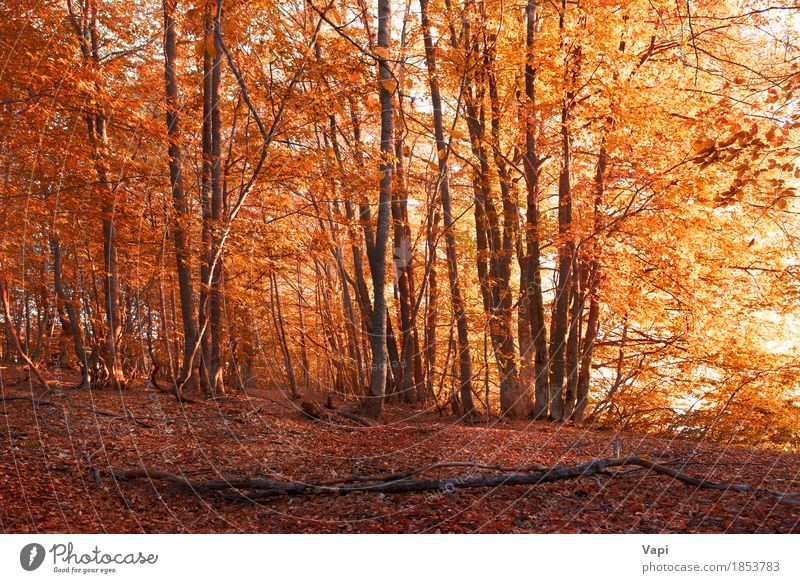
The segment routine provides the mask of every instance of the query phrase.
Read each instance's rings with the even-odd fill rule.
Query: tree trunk
[[[402,364],[400,360],[400,356],[393,328],[390,311],[386,309],[386,348],[388,357],[387,380],[387,385],[386,394],[391,394],[399,388]]]
[[[562,109],[562,145],[563,165],[559,178],[558,196],[559,200],[558,215],[559,235],[558,268],[552,324],[552,332],[550,348],[551,360],[551,417],[558,421],[562,420],[564,411],[563,398],[563,388],[566,363],[566,340],[568,324],[568,310],[570,295],[572,256],[574,252],[574,243],[571,239],[571,199],[570,176],[571,150],[569,131],[567,127],[568,107],[565,99]]]
[[[103,251],[105,272],[104,281],[104,302],[108,327],[106,337],[106,364],[110,376],[109,381],[116,387],[121,388],[125,387],[125,378],[120,359],[119,348],[122,326],[119,299],[119,286],[118,257],[116,244],[115,209],[113,189],[108,181],[106,171],[104,167],[105,162],[99,162],[98,169],[101,186],[104,191],[102,206]],[[98,143],[103,144],[98,151],[105,151],[107,141],[105,121],[100,118],[95,118],[95,132],[98,137]],[[105,154],[98,154],[98,160]]]
[[[4,273],[0,273],[0,301],[5,322],[6,332],[7,337],[29,369],[36,377],[42,385],[42,388],[46,391],[50,391],[50,386],[36,366],[29,357],[21,344],[11,316],[9,292],[7,282]]]
[[[562,166],[559,178],[558,196],[559,256],[550,348],[551,360],[551,417],[557,421],[566,420],[564,402],[564,383],[567,364],[566,359],[567,337],[569,325],[569,308],[573,275],[573,267],[576,248],[572,224],[572,202],[571,179],[572,139],[570,127],[571,112],[574,105],[575,90],[581,52],[580,45],[571,50],[565,61],[564,79],[565,91],[562,101],[561,123]],[[563,31],[567,0],[563,0],[560,17],[560,26]]]
[[[594,230],[592,242],[589,252],[590,256],[588,264],[587,293],[589,304],[589,310],[581,355],[580,369],[577,387],[576,406],[573,416],[573,421],[577,424],[583,423],[588,400],[591,371],[591,366],[594,344],[599,331],[599,290],[601,279],[601,247],[599,242],[604,226],[602,214],[602,203],[605,190],[605,177],[608,160],[608,155],[604,143],[600,150],[595,179],[594,222]]]
[[[221,33],[222,1],[211,2],[215,9],[213,18],[214,36],[214,48],[211,81],[211,256],[212,260],[209,311],[209,323],[211,332],[210,357],[209,369],[211,390],[216,395],[224,392],[224,364],[222,360],[222,343],[223,339],[222,322],[222,306],[223,300],[221,283],[222,279],[223,259],[221,252],[221,242],[223,223],[222,157],[221,150],[221,105],[220,100],[222,56],[223,52],[219,39]]]
[[[369,382],[362,369],[362,354],[366,352],[359,343],[362,339],[360,334],[361,326],[357,325],[350,298],[348,283],[352,284],[361,317],[361,322],[368,333],[371,328],[372,307],[365,279],[361,247],[359,241],[357,232],[354,226],[356,221],[354,208],[349,199],[345,198],[344,204],[348,227],[348,233],[353,261],[354,280],[348,277],[344,264],[341,247],[337,242],[337,263],[343,288],[343,297],[346,304],[346,310],[350,315],[349,321],[351,325],[353,352],[357,359],[358,373],[360,382],[359,387],[363,387]],[[336,119],[332,114],[330,120],[331,142],[336,159],[342,172],[345,173],[344,162],[338,145]],[[354,123],[355,142],[358,142],[358,124]],[[360,169],[364,168],[357,152],[356,157]],[[356,119],[355,112],[350,119]]]
[[[517,257],[520,270],[519,295],[517,306],[517,339],[519,347],[520,361],[519,382],[521,392],[525,393],[528,401],[525,405],[530,405],[530,391],[535,385],[535,353],[531,331],[528,290],[531,284],[530,280],[528,260],[523,250],[523,242],[520,237],[518,244]]]
[[[363,205],[367,209],[362,214],[361,210],[357,220],[353,203],[347,198],[345,202],[345,211],[349,224],[349,234],[355,279],[353,284],[359,309],[364,326],[369,334],[372,326],[372,304],[367,286],[363,262],[363,252],[357,232],[354,226],[364,214],[369,215],[368,206]],[[356,145],[355,157],[359,171],[365,171],[362,154],[360,150],[360,123],[353,104],[351,104],[351,119],[353,126],[354,141]],[[371,248],[369,241],[373,239],[372,227],[368,219],[363,225],[364,238],[367,244],[369,257]],[[340,166],[342,164],[340,154],[339,155]],[[334,151],[338,153],[338,146]],[[334,143],[336,143],[335,134],[334,135]]]
[[[578,383],[580,342],[582,333],[581,325],[583,310],[583,303],[585,296],[582,279],[584,270],[578,260],[577,255],[573,255],[573,261],[571,269],[572,277],[570,294],[571,296],[570,321],[566,355],[566,389],[564,393],[564,409],[563,420],[570,419],[575,409],[577,387]]]
[[[270,305],[277,338],[283,354],[285,367],[290,391],[290,395],[293,399],[299,397],[298,387],[291,355],[286,335],[278,286],[277,279],[274,272],[270,272],[270,288],[271,292]]]
[[[448,146],[445,140],[441,97],[438,82],[434,47],[431,34],[431,28],[427,12],[428,0],[420,0],[420,7],[425,49],[426,65],[433,109],[434,129],[436,148],[442,155],[438,156],[438,178],[439,194],[442,207],[447,261],[452,310],[456,322],[459,370],[459,389],[461,414],[469,418],[475,415],[475,408],[472,390],[472,361],[470,351],[468,326],[466,318],[465,304],[459,279],[454,229],[455,220],[453,214],[449,186],[449,177],[447,157]]]
[[[323,219],[319,217],[320,228],[324,231],[329,230],[331,234],[331,252],[337,265],[337,273],[341,290],[341,297],[348,338],[348,349],[354,376],[351,389],[356,386],[363,387],[366,381],[362,365],[362,359],[359,341],[359,331],[353,307],[349,284],[349,277],[344,262],[344,255],[336,221],[329,217],[327,230]],[[330,117],[330,142],[339,167],[343,171],[343,163],[336,135],[336,118],[333,113]],[[336,182],[331,179],[331,185],[334,190],[331,205],[337,218],[343,218],[336,190]],[[312,199],[316,208],[320,209],[318,203]],[[358,256],[360,260],[360,250]]]
[[[305,302],[302,291],[302,282],[300,265],[298,264],[296,274],[297,296],[298,321],[300,338],[299,339],[301,355],[301,362],[303,370],[303,385],[306,392],[310,390],[311,386],[310,369],[308,354],[306,335],[306,331],[303,305]]]
[[[414,308],[415,300],[415,293],[413,275],[414,267],[411,243],[411,231],[408,219],[407,197],[404,181],[404,139],[397,131],[395,139],[396,172],[392,198],[392,213],[394,232],[394,245],[393,258],[396,271],[400,313],[401,337],[401,397],[407,402],[425,402],[424,384],[421,378],[421,362],[418,337],[416,333]]]
[[[502,154],[500,107],[496,77],[494,68],[496,57],[492,38],[484,49],[484,60],[487,70],[491,115],[491,142],[496,171],[498,175],[503,213],[503,224],[501,232],[501,247],[495,251],[496,277],[494,288],[494,320],[497,324],[494,333],[495,339],[495,351],[501,373],[501,414],[510,417],[521,417],[527,414],[529,400],[528,387],[520,384],[517,370],[512,321],[513,317],[512,292],[510,283],[512,262],[518,242],[518,204],[512,191],[511,176],[505,159]]]
[[[188,383],[192,376],[197,330],[194,302],[194,292],[191,279],[190,248],[187,225],[190,219],[183,184],[180,120],[179,115],[180,105],[176,70],[177,64],[177,45],[175,20],[176,0],[163,0],[165,39],[164,43],[165,69],[166,121],[169,146],[168,150],[170,179],[175,217],[172,230],[174,239],[183,329],[184,341],[184,351],[182,364],[176,384],[176,388],[195,389]]]
[[[214,15],[212,3],[208,1],[204,14],[204,40],[202,93],[203,105],[201,191],[202,236],[202,247],[200,255],[200,276],[201,282],[198,321],[198,330],[201,335],[200,350],[200,379],[201,389],[207,393],[211,393],[212,379],[210,367],[211,357],[209,315],[212,251],[211,236],[212,230],[211,209],[212,175],[213,158],[212,149],[212,102],[214,67]]]
[[[526,108],[525,131],[525,153],[523,159],[526,180],[527,208],[525,236],[527,267],[527,286],[525,292],[526,304],[528,308],[534,354],[535,393],[533,411],[534,418],[542,419],[548,416],[550,393],[547,336],[541,278],[538,201],[539,183],[539,172],[542,161],[538,155],[536,137],[536,123],[535,110],[536,94],[535,87],[536,71],[534,67],[536,31],[536,0],[528,0],[526,11],[526,49],[525,82]]]
[[[500,384],[501,414],[509,416],[521,416],[518,394],[518,383],[513,336],[511,325],[510,265],[514,252],[513,248],[516,213],[511,209],[508,177],[503,170],[504,163],[498,168],[501,185],[501,197],[504,211],[502,225],[492,187],[488,152],[486,147],[485,90],[488,83],[492,107],[490,140],[496,152],[499,147],[499,114],[496,107],[497,95],[491,71],[492,61],[491,48],[480,45],[481,33],[471,34],[470,20],[466,14],[462,14],[464,46],[467,56],[464,81],[467,121],[473,155],[477,162],[474,168],[473,181],[477,255],[477,267],[489,335],[498,368]]]
[[[83,341],[79,318],[71,298],[63,288],[63,268],[60,242],[54,234],[50,240],[53,259],[53,267],[54,287],[58,298],[67,314],[68,322],[76,357],[79,364],[82,379],[78,389],[87,389],[91,387],[91,379],[87,356]]]
[[[119,353],[122,327],[119,299],[119,280],[115,220],[115,191],[109,178],[107,121],[101,105],[99,105],[87,114],[86,119],[94,166],[100,193],[100,206],[102,229],[104,274],[103,278],[104,308],[106,318],[105,351],[104,358],[106,381],[119,388],[125,387],[125,378]],[[97,70],[102,68],[96,4],[93,0],[84,4],[81,20],[83,27],[76,25],[82,53],[86,64]],[[95,82],[95,89],[99,91],[100,75]]]
[[[372,374],[364,405],[365,411],[372,417],[376,418],[380,415],[386,388],[386,300],[385,291],[386,263],[385,257],[390,223],[393,157],[392,141],[393,137],[393,118],[392,95],[396,87],[386,56],[389,51],[391,23],[391,0],[378,0],[378,46],[385,50],[384,54],[379,56],[381,122],[380,141],[381,160],[379,166],[381,174],[378,215],[374,250],[370,257],[370,267],[372,276],[374,301],[370,342],[372,358]]]
[[[427,282],[428,286],[427,299],[425,307],[424,351],[425,361],[425,389],[427,398],[434,399],[434,377],[436,365],[437,349],[437,332],[439,303],[438,298],[439,291],[436,265],[437,261],[436,252],[436,241],[438,229],[439,217],[434,195],[430,203],[431,207],[428,213],[427,238],[427,248],[430,255],[427,259],[429,265]]]

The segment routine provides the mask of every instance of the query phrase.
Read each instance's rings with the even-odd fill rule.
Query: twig
[[[117,419],[122,418],[122,415],[111,412],[100,410],[98,410],[79,405],[78,408],[79,409],[101,416]]]

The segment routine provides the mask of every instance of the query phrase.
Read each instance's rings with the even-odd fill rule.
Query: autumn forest
[[[0,4],[0,419],[3,425],[0,484],[29,509],[3,502],[0,519],[5,532],[217,532],[221,531],[326,532],[797,532],[800,453],[800,7],[769,0],[520,0],[145,0],[19,0]],[[69,515],[41,503],[54,496],[95,510]],[[188,506],[201,501],[220,513],[190,520]],[[662,497],[660,505],[629,499],[634,486]],[[455,474],[464,499],[444,491]],[[604,513],[603,504],[627,508],[625,517]],[[529,496],[556,501],[545,510]],[[508,515],[510,499],[526,509]],[[285,510],[298,497],[302,510]]]

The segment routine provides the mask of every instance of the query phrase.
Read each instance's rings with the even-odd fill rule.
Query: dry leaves
[[[699,490],[638,469],[613,479],[606,476],[538,486],[401,495],[365,494],[278,499],[250,503],[194,493],[178,486],[141,480],[128,483],[112,478],[111,468],[151,466],[197,479],[254,476],[283,480],[324,480],[397,471],[440,461],[467,460],[496,465],[569,464],[610,455],[615,433],[563,427],[545,422],[497,422],[469,426],[429,413],[412,417],[412,410],[390,405],[385,424],[367,428],[342,418],[325,422],[307,420],[298,410],[299,402],[284,399],[279,392],[261,392],[180,406],[169,396],[140,386],[121,394],[113,391],[77,391],[62,382],[54,395],[47,395],[38,406],[25,399],[0,401],[3,432],[0,459],[0,524],[4,532],[489,532],[800,532],[800,510],[751,494]],[[620,434],[625,452],[637,452],[696,476],[782,490],[800,490],[798,454],[665,439],[633,434]],[[4,370],[5,397],[32,396],[26,383],[10,386]],[[445,469],[431,475],[453,475]]]

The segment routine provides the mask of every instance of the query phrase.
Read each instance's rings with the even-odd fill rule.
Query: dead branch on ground
[[[610,468],[626,466],[638,466],[662,475],[671,477],[690,486],[723,491],[746,492],[774,497],[777,502],[796,505],[800,505],[800,493],[782,492],[748,485],[713,481],[688,475],[676,469],[634,455],[618,458],[605,458],[593,460],[575,466],[543,468],[535,466],[533,470],[497,474],[485,476],[458,476],[446,478],[410,479],[414,475],[449,466],[463,466],[494,470],[500,466],[490,466],[469,462],[444,462],[402,472],[372,477],[350,477],[340,481],[312,482],[284,482],[261,478],[241,478],[202,480],[189,479],[185,476],[156,469],[143,467],[112,472],[114,477],[127,481],[144,478],[154,481],[163,481],[190,488],[195,491],[240,491],[242,497],[255,498],[295,495],[345,494],[355,492],[370,492],[391,494],[430,491],[451,492],[457,489],[480,488],[491,488],[522,485],[534,486],[559,481],[595,476]],[[618,477],[613,474],[604,474],[611,477]]]

